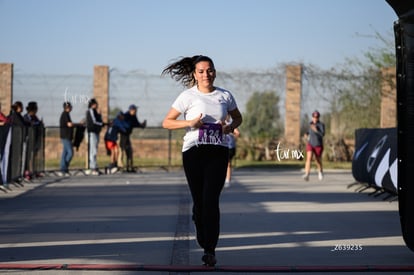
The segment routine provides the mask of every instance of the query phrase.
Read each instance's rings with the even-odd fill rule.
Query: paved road
[[[98,176],[46,177],[40,182],[28,183],[23,187],[14,187],[12,192],[0,194],[0,272],[10,272],[16,274],[202,274],[212,272],[201,267],[202,252],[196,245],[190,214],[191,204],[183,172],[144,171],[136,174],[131,173]],[[230,274],[254,274],[266,271],[282,273],[330,273],[348,268],[355,272],[382,267],[409,268],[414,271],[414,253],[405,246],[401,236],[397,202],[383,201],[384,195],[377,197],[368,195],[372,190],[356,192],[357,186],[348,187],[354,181],[349,171],[327,171],[324,181],[318,181],[315,175],[308,183],[302,180],[300,170],[236,170],[234,174],[235,183],[223,192],[221,203],[222,218],[220,239],[217,251],[218,265],[215,271]]]

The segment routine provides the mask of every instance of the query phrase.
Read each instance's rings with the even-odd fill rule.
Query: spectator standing
[[[37,116],[38,108],[37,102],[32,101],[30,102],[29,102],[26,108],[27,113],[24,116],[24,118],[27,124],[31,126],[37,126],[43,123],[42,122]]]
[[[124,152],[126,157],[126,172],[136,172],[133,163],[133,149],[130,137],[134,128],[146,128],[146,119],[142,123],[138,120],[137,113],[137,105],[131,104],[128,109],[128,111],[124,113],[124,120],[128,126],[125,133],[121,132],[120,139],[120,146],[123,152],[122,152],[120,157],[121,159],[120,163],[123,163],[123,158]]]
[[[4,147],[10,147],[11,140],[11,136],[9,124],[9,118],[2,112],[1,107],[1,102],[0,105],[0,187],[3,191],[7,192],[7,189],[9,189],[7,179],[9,160],[9,150]]]
[[[95,98],[91,98],[88,103],[88,109],[86,113],[86,124],[88,133],[89,155],[89,167],[92,175],[100,175],[98,168],[97,163],[97,156],[99,141],[99,135],[103,126],[102,117],[98,110],[98,104]]]
[[[14,126],[18,126],[23,127],[28,126],[22,114],[23,110],[23,105],[21,101],[16,101],[12,106],[10,116],[9,114],[9,119],[10,123]]]
[[[110,150],[111,158],[111,163],[109,167],[111,169],[116,168],[118,167],[117,163],[118,159],[119,150],[117,142],[119,133],[126,133],[128,126],[124,119],[124,114],[121,112],[119,112],[116,118],[112,121],[105,134],[105,142],[106,148],[109,152]]]
[[[309,125],[309,130],[305,134],[305,138],[307,141],[306,150],[306,154],[305,173],[303,176],[304,180],[308,181],[310,173],[311,167],[311,162],[314,155],[315,160],[318,170],[318,179],[322,181],[324,176],[323,173],[322,159],[323,147],[323,138],[325,134],[325,125],[320,120],[320,114],[317,110],[312,113],[312,119]]]
[[[0,126],[3,126],[8,123],[8,118],[2,111],[1,106],[1,102],[0,104]]]
[[[63,102],[63,111],[61,114],[59,123],[60,127],[60,137],[63,147],[60,164],[60,169],[63,174],[69,174],[69,168],[73,155],[73,148],[72,144],[74,125],[71,119],[70,113],[72,110],[72,104],[69,102]]]
[[[37,117],[38,107],[37,102],[31,100],[26,107],[27,112],[24,116],[24,119],[29,127],[28,130],[27,140],[26,155],[26,165],[25,178],[29,180],[36,176],[40,176],[37,170],[39,162],[39,151],[41,147],[43,136],[43,124],[41,120]]]
[[[26,167],[26,159],[27,137],[27,132],[28,125],[24,118],[22,114],[23,110],[23,104],[21,101],[17,101],[12,105],[9,117],[10,124],[12,127],[12,135],[13,139],[10,150],[11,154],[11,175],[13,178],[22,177],[25,171]]]

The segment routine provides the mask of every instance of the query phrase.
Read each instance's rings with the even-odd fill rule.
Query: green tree
[[[240,129],[246,141],[247,149],[253,159],[261,159],[266,158],[266,152],[270,151],[269,146],[269,142],[281,134],[279,107],[278,109],[279,99],[275,92],[269,91],[265,92],[254,92],[249,99],[246,105],[246,111],[243,115],[243,123]]]
[[[242,125],[242,129],[245,134],[252,138],[257,138],[261,139],[266,140],[274,138],[280,134],[280,127],[279,123],[280,117],[278,105],[279,103],[279,98],[275,92],[254,92],[247,102],[246,107],[246,114],[244,114],[244,120]]]
[[[313,65],[305,66],[304,71],[306,86],[313,91],[320,101],[326,102],[329,107],[328,111],[323,113],[323,119],[326,124],[326,144],[329,144],[330,148],[327,152],[334,152],[332,159],[348,159],[348,157],[338,157],[340,152],[344,152],[350,148],[344,148],[344,140],[354,138],[356,128],[376,128],[380,126],[381,103],[381,86],[384,80],[381,73],[382,68],[396,67],[394,37],[390,36],[383,36],[376,32],[375,35],[370,37],[376,39],[378,42],[376,47],[372,47],[363,52],[361,57],[357,57],[347,58],[344,62],[328,70],[324,70]],[[345,156],[353,154],[348,152]],[[304,119],[305,126],[307,120]]]
[[[381,68],[396,67],[395,50],[393,46],[394,41],[390,38],[388,39],[376,32],[375,37],[380,42],[378,47],[369,49],[363,54],[363,58],[348,59],[341,74],[347,76],[350,80],[345,88],[340,91],[338,99],[337,111],[340,122],[343,128],[348,130],[344,132],[344,135],[349,137],[354,135],[355,128],[372,128],[379,127],[380,123],[381,103],[381,87],[382,81]]]

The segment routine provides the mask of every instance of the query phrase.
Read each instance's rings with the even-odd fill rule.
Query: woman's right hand
[[[201,113],[199,116],[191,120],[189,120],[189,127],[194,128],[200,128],[203,124],[202,118],[203,116]]]

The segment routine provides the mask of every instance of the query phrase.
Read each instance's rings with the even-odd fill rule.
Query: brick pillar
[[[94,77],[93,96],[97,101],[99,110],[102,114],[102,118],[105,123],[108,122],[109,114],[109,66],[94,66]]]
[[[300,133],[301,111],[301,102],[302,80],[302,65],[287,65],[286,70],[286,88],[285,111],[285,139],[288,144],[292,146],[300,146]]]
[[[381,109],[380,128],[391,128],[396,127],[397,123],[397,117],[396,94],[396,71],[395,67],[389,67],[387,68],[382,68],[381,73],[382,78],[381,89]]]
[[[0,95],[1,111],[7,116],[10,112],[12,103],[13,87],[13,64],[9,63],[4,63],[0,64]]]

